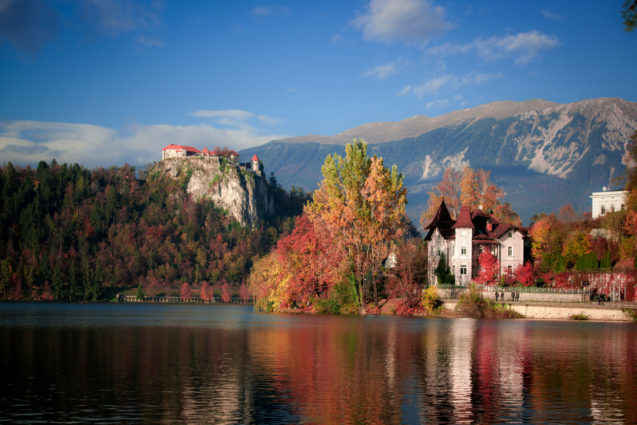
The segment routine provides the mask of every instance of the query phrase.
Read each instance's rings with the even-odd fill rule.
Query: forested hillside
[[[267,184],[269,193],[274,199],[275,213],[261,218],[254,227],[244,227],[210,201],[195,201],[187,194],[184,182],[153,171],[147,181],[136,180],[135,168],[129,167],[90,170],[77,165],[40,162],[37,168],[16,168],[10,163],[0,167],[0,298],[16,300],[41,299],[76,301],[83,300],[89,301],[111,299],[118,292],[141,285],[145,294],[177,293],[185,281],[194,288],[206,282],[213,286],[241,284],[250,270],[253,260],[267,252],[283,232],[289,232],[307,197],[302,191],[284,192],[272,177]]]

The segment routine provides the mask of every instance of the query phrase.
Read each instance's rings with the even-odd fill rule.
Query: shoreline
[[[529,320],[599,322],[627,323],[637,321],[637,303],[617,305],[610,303],[600,306],[593,303],[525,302],[504,302],[499,304],[522,315],[518,318],[498,318],[509,320]],[[110,301],[84,302],[49,301],[40,300],[20,301],[5,300],[1,303],[66,303],[82,305],[89,304],[118,304],[141,305],[249,305],[251,303],[183,303],[155,302],[114,302]],[[458,319],[471,317],[459,314],[455,309],[459,301],[458,299],[441,299],[442,303],[438,312],[434,314],[425,314],[421,311],[415,312],[414,316],[403,316],[423,319],[432,318]],[[390,299],[382,303],[377,313],[371,313],[351,315],[360,317],[373,316],[400,316],[391,308],[396,305],[396,299]],[[322,315],[306,309],[287,309],[279,313],[292,314]]]

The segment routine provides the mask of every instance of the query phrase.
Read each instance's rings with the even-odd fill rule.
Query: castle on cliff
[[[256,154],[252,157],[251,162],[243,163],[238,162],[240,154],[233,150],[230,150],[226,148],[222,149],[218,147],[211,151],[206,147],[202,150],[189,146],[170,144],[162,149],[162,160],[174,158],[184,158],[195,157],[214,158],[219,159],[224,158],[236,164],[241,168],[253,171],[255,174],[262,175],[263,172],[259,158]]]

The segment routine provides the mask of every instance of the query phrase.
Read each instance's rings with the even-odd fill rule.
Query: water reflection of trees
[[[4,409],[13,400],[32,400],[24,409],[41,411],[43,419],[72,421],[90,413],[104,418],[119,417],[124,421],[207,423],[403,423],[602,422],[637,423],[637,402],[634,396],[637,386],[637,329],[634,325],[553,323],[509,321],[374,319],[351,319],[336,317],[302,318],[282,316],[279,324],[250,327],[190,328],[136,327],[112,329],[89,328],[0,330],[0,345],[13,348],[0,350],[5,386],[0,393]]]

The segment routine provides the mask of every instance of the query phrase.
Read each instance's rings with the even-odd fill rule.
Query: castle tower
[[[252,171],[261,176],[260,161],[257,155],[256,154],[252,157],[251,162]]]
[[[464,286],[468,286],[471,280],[472,272],[472,258],[473,254],[472,249],[472,243],[474,226],[471,217],[471,212],[469,207],[463,206],[460,210],[457,221],[452,228],[455,230],[455,243],[453,257],[451,262],[453,273],[456,279],[456,285]]]

